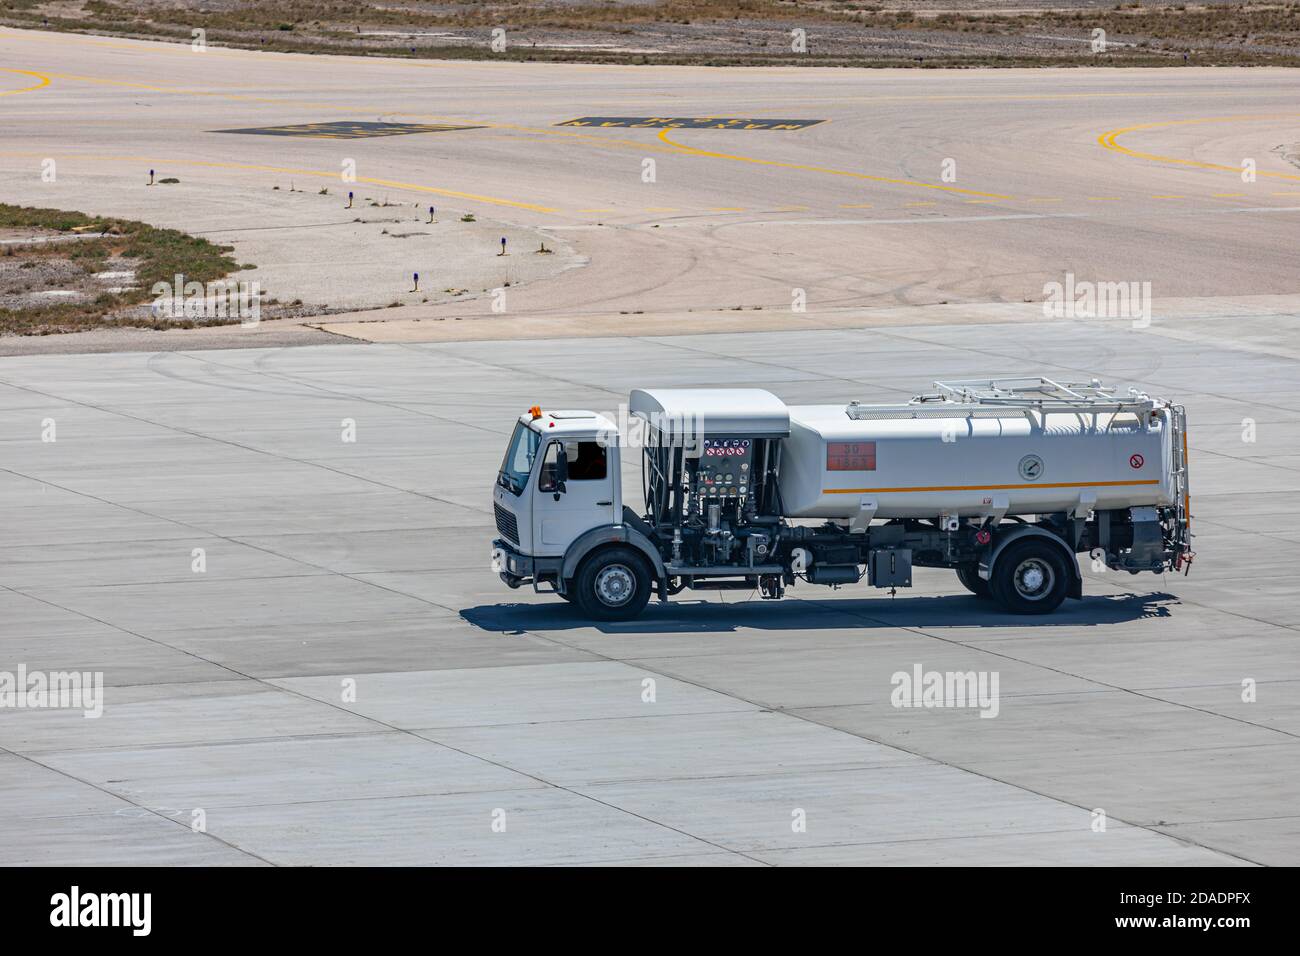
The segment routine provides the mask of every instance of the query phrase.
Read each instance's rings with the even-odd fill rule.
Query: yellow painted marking
[[[931,206],[938,204],[933,201],[914,201],[904,204],[908,207]]]
[[[1034,203],[1055,203],[1065,201],[1059,197],[1044,197],[1042,198],[1031,198],[1027,200],[1027,202]]]
[[[461,117],[450,117],[439,114],[432,114],[404,111],[385,113],[386,116],[398,117],[423,118],[446,122],[469,123],[483,127],[537,135],[582,140],[603,148],[618,149],[631,149],[643,152],[648,151],[671,153],[680,152],[677,148],[639,140],[627,140],[609,136],[574,131],[574,128],[539,128],[506,123],[471,120]]]
[[[38,78],[39,82],[33,85],[17,89],[0,91],[0,96],[14,95],[32,91],[46,87],[51,84],[51,76],[31,71],[8,68],[0,68],[0,72],[5,72]]]
[[[1240,198],[1246,195],[1242,193],[1215,193],[1211,195],[1215,198]]]
[[[280,98],[162,86],[145,83],[121,80],[105,79],[77,74],[51,73],[47,76],[57,79],[142,90],[161,93],[223,99],[241,102],[253,102],[280,106],[293,105],[321,109],[333,109],[351,112],[362,112],[354,107],[342,107],[332,104],[309,101],[298,101]],[[197,56],[205,54],[189,54]]]
[[[1177,91],[1172,93],[1164,90],[1149,91],[1054,93],[1034,94],[922,94],[912,95],[844,96],[835,95],[829,98],[832,104],[850,103],[923,102],[1005,102],[1028,101],[1064,101],[1080,99],[1130,98],[1153,97],[1163,98],[1174,96],[1218,97],[1239,95],[1236,91],[1230,90]],[[764,99],[764,103],[827,103],[828,96],[805,97],[787,96]],[[1287,95],[1282,91],[1277,91],[1273,95]]]
[[[1150,198],[1163,200],[1168,199],[1183,199],[1188,198],[1184,195],[1174,194],[1158,194],[1156,195],[1152,195]]]
[[[1272,195],[1279,196],[1295,196],[1300,195],[1300,191],[1279,191],[1277,192],[1273,192]]]
[[[714,129],[748,131],[759,130],[782,131],[801,131],[828,121],[819,119],[782,121],[770,119],[739,117],[700,116],[692,117],[660,114],[655,116],[584,116],[554,124],[569,127],[649,129],[675,128],[680,129]]]
[[[792,212],[807,211],[811,208],[807,206],[788,206],[784,207],[780,207],[772,211],[775,212]]]
[[[306,100],[298,100],[173,87],[73,74],[50,73],[47,77],[101,85],[137,89],[166,94],[212,98],[280,107],[288,106],[350,113],[369,112],[366,108]],[[395,117],[417,117],[451,123],[476,125],[485,128],[584,140],[602,148],[677,153],[679,149],[658,144],[569,131],[484,121],[472,121],[466,118],[405,111],[399,111],[386,114]],[[209,55],[190,53],[186,45],[186,55]]]
[[[856,208],[867,209],[874,208],[873,204],[865,203],[850,203],[846,204],[841,204],[839,208]]]
[[[663,143],[691,155],[782,168],[849,177],[858,179],[993,199],[1007,199],[1012,197],[1003,195],[905,179],[879,176],[852,171],[820,166],[779,161],[711,151],[700,149],[676,142],[667,135],[674,130],[664,128],[656,137]]]
[[[586,209],[581,209],[577,212],[584,213],[597,213],[612,212],[617,211],[613,208],[590,208]]]
[[[463,117],[454,117],[406,111],[397,111],[385,115],[439,120],[445,122],[470,123],[487,128],[583,140],[601,148],[644,150],[673,153],[684,152],[714,155],[671,141],[660,133],[665,145],[565,130],[476,121]],[[53,77],[80,82],[144,90],[166,94],[205,97],[277,106],[294,105],[313,108],[357,112],[358,108],[331,104],[172,87],[74,74],[49,74]],[[905,180],[895,180],[847,171],[810,167],[744,157],[723,157],[757,164],[816,170],[863,179],[990,196],[995,194],[983,194],[941,186]],[[871,208],[870,203],[845,208]],[[307,138],[332,138],[325,133]],[[539,206],[539,211],[557,211]],[[48,76],[41,85],[49,83]],[[677,210],[651,210],[647,211],[675,211]],[[488,197],[482,201],[493,202]]]
[[[1059,101],[1122,98],[1216,97],[1235,96],[1240,94],[1232,90],[1203,90],[1193,91],[1180,89],[1172,92],[1167,90],[1025,94],[940,94],[845,96],[836,94],[825,96],[798,96],[762,97],[763,109],[772,109],[772,104],[785,103],[836,105],[847,103],[974,102]],[[662,105],[662,98],[610,101],[603,105],[626,105],[630,102],[640,102],[655,108]],[[747,68],[759,73],[770,75],[781,68]],[[1263,95],[1285,96],[1287,91],[1275,90]],[[602,101],[596,101],[591,105],[599,105]]]
[[[713,207],[708,211],[719,212],[741,212],[746,211],[744,207]]]
[[[1098,142],[1103,148],[1132,157],[1157,162],[1168,163],[1239,174],[1245,171],[1243,167],[1226,165],[1136,151],[1118,143],[1118,137],[1134,132],[1180,126],[1214,123],[1254,121],[1296,117],[1300,115],[1294,113],[1216,117],[1142,124],[1108,131],[1098,136]],[[1259,170],[1256,175],[1300,181],[1300,174],[1294,174],[1263,170]]]
[[[967,204],[986,204],[998,202],[998,200],[980,199],[975,199],[971,200],[964,200],[963,202]]]
[[[282,167],[267,165],[181,159],[163,159],[134,156],[74,155],[66,159],[105,162],[139,162],[161,167],[168,166],[185,166],[209,168],[218,168],[308,176],[330,179],[338,179],[338,172]],[[368,177],[357,177],[356,182],[402,190],[433,194],[483,203],[522,209],[542,213],[559,213],[557,209],[541,205],[411,183]],[[2,156],[25,157],[41,156],[45,154],[26,152],[0,152]]]
[[[193,53],[187,40],[177,43],[156,39],[149,41],[113,41],[70,33],[46,35],[28,30],[17,31],[0,27],[0,37],[27,43],[42,42],[66,46],[73,43],[129,50],[139,54],[161,54],[185,56],[227,57],[245,59],[260,58],[265,62],[268,57],[292,59],[296,65],[312,65],[338,70],[340,57],[260,51],[210,45],[202,55]],[[987,102],[1145,97],[1233,96],[1239,94],[1231,90],[1176,91],[1153,90],[1149,91],[979,95],[973,94],[892,95],[851,97],[833,96],[833,102]],[[413,60],[398,58],[373,58],[353,57],[368,65],[375,61],[384,67],[399,67],[413,69],[493,69],[490,64],[462,61]],[[636,75],[652,73],[659,67],[609,64],[570,64],[567,69],[577,72]],[[765,102],[826,103],[826,96],[765,98]],[[752,68],[756,75],[786,75],[790,70],[782,68]],[[711,76],[713,68],[674,67],[683,73]],[[657,104],[662,102],[656,98],[645,102]]]
[[[908,493],[913,492],[921,493],[963,491],[1007,490],[1042,488],[1110,487],[1159,484],[1158,478],[1129,481],[1075,482],[1051,483],[998,484],[962,486],[927,486],[905,487],[822,489],[824,494]]]

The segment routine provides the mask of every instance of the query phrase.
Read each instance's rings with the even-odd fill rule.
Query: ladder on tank
[[[1172,471],[1176,500],[1174,511],[1175,523],[1173,541],[1175,555],[1172,562],[1173,571],[1183,570],[1185,574],[1189,573],[1195,553],[1192,548],[1188,446],[1185,405],[1169,405],[1172,431]]]

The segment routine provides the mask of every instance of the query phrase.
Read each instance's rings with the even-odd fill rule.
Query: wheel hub
[[[603,604],[614,607],[627,603],[635,592],[635,578],[630,569],[620,564],[612,564],[600,571],[596,578],[595,586],[596,594]]]
[[[1045,597],[1053,590],[1055,575],[1050,565],[1037,558],[1030,558],[1018,564],[1014,577],[1014,582],[1017,593],[1026,600],[1039,600]]]

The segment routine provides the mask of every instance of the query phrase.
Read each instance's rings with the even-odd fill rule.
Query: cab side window
[[[568,456],[568,465],[570,480],[603,480],[607,474],[607,466],[606,447],[594,441],[566,443],[566,452]]]
[[[562,443],[567,457],[568,481],[603,480],[607,475],[607,448],[595,441],[553,441],[548,444],[543,459],[539,476],[539,490],[545,492],[556,490],[556,474],[559,449]]]

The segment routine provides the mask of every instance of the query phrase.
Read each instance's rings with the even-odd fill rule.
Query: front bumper
[[[495,539],[492,543],[492,567],[506,584],[513,588],[529,583],[533,584],[535,591],[539,581],[550,581],[558,588],[558,579],[563,561],[563,557],[535,557],[524,554],[511,544],[503,539]]]

